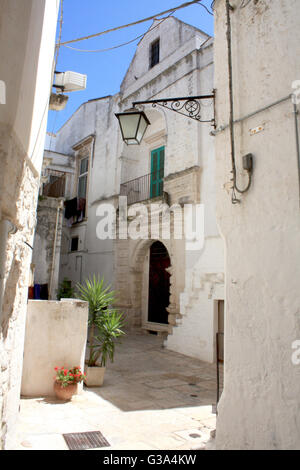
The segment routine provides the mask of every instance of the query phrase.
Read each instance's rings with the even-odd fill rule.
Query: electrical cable
[[[203,0],[192,0],[192,1],[184,3],[178,6],[151,16],[140,20],[113,28],[86,36],[67,41],[61,42],[59,44],[60,46],[69,44],[93,38],[112,32],[132,26],[155,19],[160,16],[182,9],[194,4],[198,3]]]
[[[210,15],[214,16],[214,14],[209,10],[207,6],[201,3],[198,3],[196,4],[204,8]]]
[[[63,10],[64,5],[63,4],[64,0],[61,0],[61,12],[59,22],[59,29],[58,42],[55,47],[56,51],[56,54],[54,66],[54,72],[57,68],[58,58],[60,50],[60,46],[62,35],[62,30],[64,14],[64,8]],[[53,137],[55,124],[56,124],[57,116],[58,111],[56,111],[51,135],[50,139],[50,143],[49,148],[51,151],[52,137]]]
[[[33,251],[34,248],[26,241],[23,242]]]
[[[75,48],[71,46],[65,45],[63,47],[80,52],[95,52],[99,53],[101,52],[105,52],[119,48],[132,43],[141,38],[143,39],[148,33],[152,31],[156,28],[168,18],[174,14],[175,10],[172,12],[167,16],[161,19],[160,23],[159,23],[144,33],[129,41],[115,46],[109,47],[111,48],[92,50],[88,50]]]
[[[43,114],[41,120],[39,128],[37,134],[33,149],[31,155],[30,160],[32,161],[33,159],[37,144],[38,140],[39,140],[42,127],[43,123],[44,123],[44,119],[49,106],[49,98],[48,96],[46,103]]]
[[[236,198],[235,191],[242,194],[248,191],[251,185],[252,179],[251,171],[248,171],[248,183],[245,189],[240,189],[237,185],[237,176],[235,156],[235,149],[234,126],[234,120],[233,111],[234,107],[233,92],[233,77],[232,56],[231,33],[231,25],[230,12],[233,8],[230,4],[230,0],[226,0],[226,12],[227,28],[226,33],[228,53],[228,65],[229,87],[230,116],[229,118],[231,154],[232,172],[233,177],[232,179],[233,183],[232,194],[232,203],[235,204],[240,202],[240,200]]]
[[[58,114],[58,111],[57,110],[53,112],[55,112],[54,123],[53,121],[52,131],[50,137],[49,149],[51,152],[52,138],[54,135],[54,131],[55,127]]]
[[[59,31],[58,42],[55,47],[56,51],[56,55],[55,62],[54,70],[56,70],[57,66],[58,59],[60,48],[61,41],[62,35],[63,16],[64,15],[63,8],[63,0],[61,0],[61,13],[59,23]]]

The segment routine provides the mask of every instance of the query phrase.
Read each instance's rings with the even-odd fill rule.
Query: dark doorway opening
[[[224,300],[218,300],[218,332],[217,339],[218,345],[217,343],[218,349],[218,358],[217,356],[218,361],[223,363],[224,361]]]
[[[170,265],[170,258],[167,250],[161,242],[154,242],[150,248],[149,284],[148,320],[148,321],[163,324],[168,324],[168,315],[167,308],[169,304],[170,290],[170,275],[166,270]]]

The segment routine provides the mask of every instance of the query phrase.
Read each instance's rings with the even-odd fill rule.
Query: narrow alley
[[[175,450],[202,449],[210,439],[211,433],[215,428],[216,415],[212,413],[212,406],[216,400],[216,366],[208,364],[174,352],[168,351],[162,347],[162,340],[159,336],[136,333],[125,337],[117,348],[115,362],[107,368],[103,388],[85,388],[82,394],[73,397],[72,402],[60,402],[53,399],[41,398],[30,399],[22,398],[18,426],[16,449],[41,450],[68,450],[63,434],[100,431],[110,445],[109,449]]]

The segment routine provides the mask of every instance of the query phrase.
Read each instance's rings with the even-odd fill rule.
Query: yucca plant
[[[100,358],[100,366],[105,368],[108,358],[112,363],[114,360],[114,355],[116,343],[116,339],[121,336],[125,334],[122,330],[123,324],[123,315],[116,310],[109,309],[96,319],[95,324],[96,325],[98,334],[94,335],[94,344],[93,349],[90,354],[90,363],[95,364]]]
[[[90,354],[89,355],[88,366],[92,367],[96,366],[96,362],[100,359],[100,365],[105,367],[108,356],[113,362],[115,347],[115,339],[125,333],[121,329],[123,325],[122,314],[118,313],[116,309],[112,309],[111,306],[115,301],[115,293],[108,284],[108,287],[104,283],[104,279],[94,276],[86,280],[84,284],[77,284],[77,297],[89,303],[89,319],[88,323],[90,328],[89,341]]]

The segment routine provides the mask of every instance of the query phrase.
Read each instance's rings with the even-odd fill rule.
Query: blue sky
[[[57,67],[58,71],[72,70],[87,75],[87,89],[83,91],[70,93],[68,102],[65,110],[59,112],[49,111],[47,132],[56,132],[81,104],[91,99],[114,94],[119,91],[120,85],[134,54],[138,40],[133,43],[108,52],[78,52],[64,47],[60,48]],[[186,2],[186,0],[63,0],[64,19],[62,33],[62,41],[66,41],[98,32],[142,19]],[[80,49],[105,49],[129,41],[146,32],[153,22],[148,22],[104,35],[97,38],[71,44],[71,46]],[[175,12],[175,17],[204,31],[208,34],[213,35],[213,17],[207,13],[203,7],[196,4]],[[204,4],[210,8],[211,0],[203,0]]]

